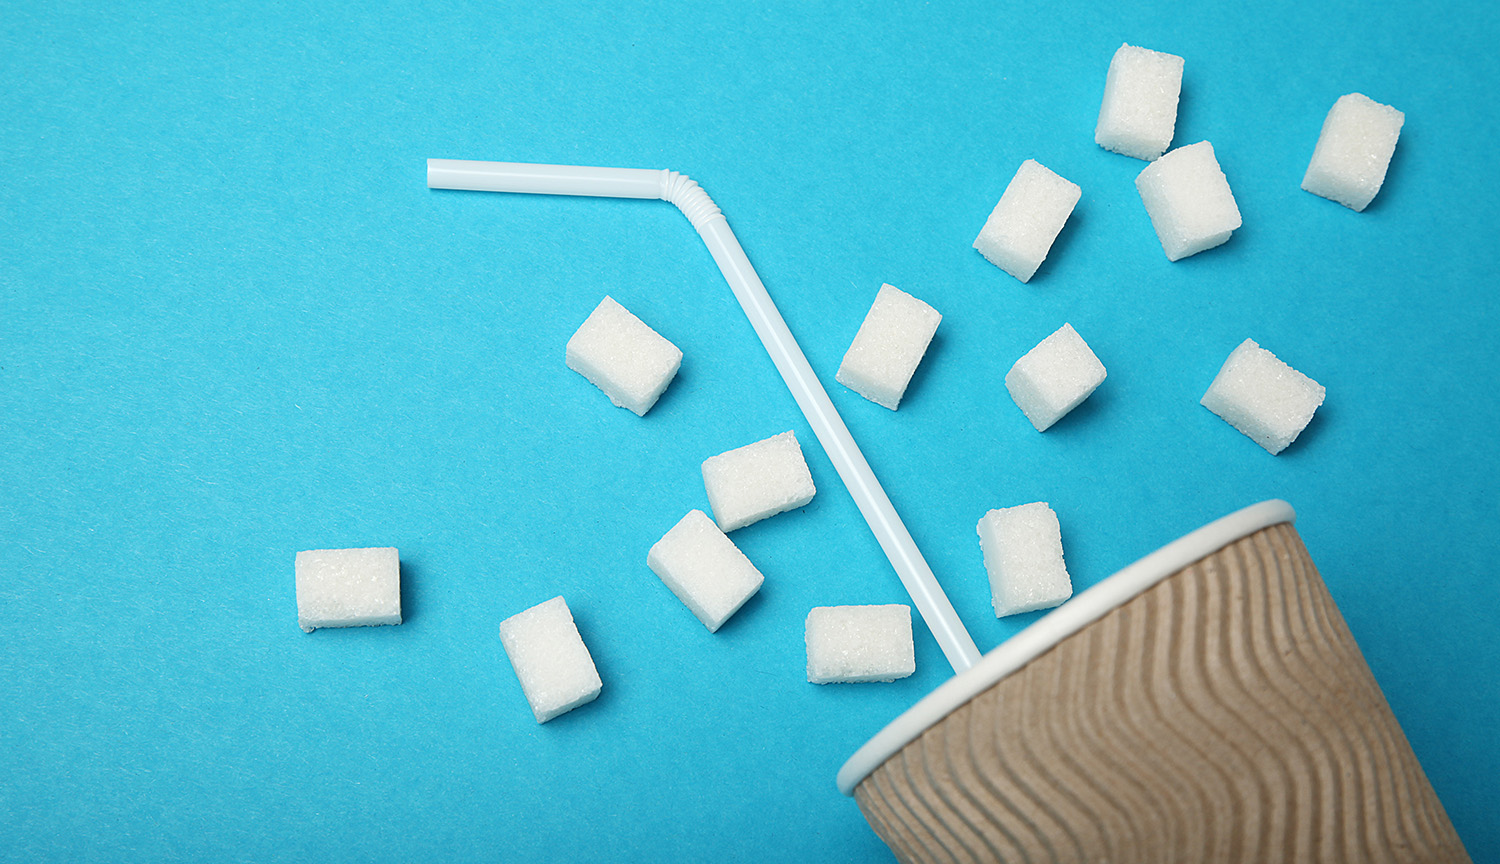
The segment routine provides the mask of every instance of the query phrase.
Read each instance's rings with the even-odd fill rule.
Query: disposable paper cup
[[[838,774],[840,789],[853,795],[872,827],[902,861],[1133,862],[1466,862],[1470,860],[1293,526],[1294,512],[1285,502],[1269,500],[1209,524],[1099,583],[984,656],[979,663],[932,692],[857,751]]]

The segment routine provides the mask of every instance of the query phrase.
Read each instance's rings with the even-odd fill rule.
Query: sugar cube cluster
[[[1241,213],[1213,146],[1208,140],[1172,149],[1185,63],[1181,57],[1123,43],[1111,58],[1095,130],[1095,143],[1107,150],[1148,162],[1134,183],[1167,259],[1177,261],[1224,244],[1242,224]],[[716,632],[760,590],[765,578],[727,533],[809,503],[817,492],[796,435],[789,431],[705,459],[701,468],[711,516],[692,508],[647,551],[646,565],[711,634]],[[684,353],[608,295],[604,297],[566,344],[565,364],[597,387],[615,404],[644,417],[679,372]],[[1323,387],[1248,338],[1230,353],[1200,403],[1274,456],[1305,430],[1327,395]],[[1044,501],[986,512],[976,527],[997,618],[1051,608],[1072,597],[1057,514]],[[502,645],[538,724],[598,698],[603,684],[566,601],[560,595],[506,618],[498,628]],[[806,674],[811,684],[892,681],[914,673],[915,657],[910,607],[895,604],[814,607],[805,620]],[[297,552],[295,569],[298,622],[303,630],[401,624],[401,576],[398,550],[384,547]],[[1301,185],[1304,190],[1362,212],[1383,186],[1405,118],[1403,112],[1356,92],[1341,96],[1327,113]],[[886,283],[879,290],[839,366],[835,379],[871,402],[896,411],[943,318],[932,306]],[[1019,166],[972,245],[982,256],[1024,284],[1037,274],[1082,196],[1082,189],[1032,158]],[[1105,366],[1070,324],[1065,323],[1012,364],[1004,379],[1008,393],[1034,428],[1044,432],[1089,397],[1106,378]]]

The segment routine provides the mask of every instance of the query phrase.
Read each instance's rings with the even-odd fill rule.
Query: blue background
[[[832,777],[853,749],[950,674],[932,638],[917,625],[917,674],[891,685],[813,687],[804,681],[803,619],[812,605],[903,602],[902,590],[697,237],[668,203],[429,192],[424,159],[444,157],[678,169],[701,181],[723,210],[983,651],[1037,617],[993,618],[974,525],[987,509],[1046,499],[1059,514],[1076,589],[1209,520],[1269,496],[1294,504],[1300,530],[1474,859],[1500,860],[1497,453],[1496,50],[1500,29],[1494,4],[1045,4],[710,4],[100,3],[0,1],[0,527],[0,857],[10,860],[890,860]],[[1172,265],[1165,259],[1131,182],[1144,163],[1100,150],[1091,140],[1108,61],[1124,40],[1187,58],[1175,144],[1212,140],[1245,220],[1227,245]],[[700,460],[789,428],[798,431],[820,492],[811,505],[733,535],[766,576],[764,589],[717,634],[709,634],[644,566],[647,548],[691,507],[705,507]],[[1249,336],[1328,388],[1327,402],[1293,447],[1274,458],[1196,403],[1230,350]],[[496,636],[500,619],[560,593],[571,606],[605,683],[600,700],[541,727],[534,723]],[[682,373],[645,419],[619,409],[562,362],[565,340],[607,292],[684,350]],[[296,625],[292,558],[301,548],[399,546],[406,620],[401,626],[302,634]],[[1384,190],[1363,214],[1298,189],[1326,110],[1351,90],[1399,107],[1408,117]],[[832,375],[882,281],[921,297],[946,317],[897,414],[833,384]],[[1082,199],[1037,277],[1023,286],[969,248],[1022,159],[1034,158],[1083,187]],[[1001,384],[1012,361],[1067,320],[1086,338],[1110,374],[1090,400],[1044,435],[1031,429]]]

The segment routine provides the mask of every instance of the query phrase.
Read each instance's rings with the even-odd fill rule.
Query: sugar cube
[[[1108,150],[1147,161],[1155,160],[1168,149],[1174,132],[1184,65],[1183,57],[1124,44],[1115,53],[1110,64],[1095,134],[1096,144]]]
[[[566,346],[565,359],[567,366],[582,375],[606,394],[614,404],[642,416],[653,406],[680,368],[683,352],[610,297],[606,296],[569,340]]]
[[[295,579],[299,626],[308,633],[318,628],[327,628],[401,624],[399,554],[396,548],[356,548],[300,551],[295,557]]]
[[[602,683],[590,654],[581,637],[564,597],[558,596],[507,618],[500,625],[499,632],[502,644],[537,722],[544,723],[557,716],[596,699],[602,690]]]
[[[773,515],[803,506],[813,498],[816,492],[809,469],[794,433],[787,432],[711,457],[702,463],[702,474],[711,509],[721,530],[727,533]]]
[[[1404,114],[1393,107],[1378,103],[1358,92],[1341,96],[1327,114],[1311,160],[1301,185],[1302,189],[1337,202],[1361,212],[1373,199],[1383,184],[1404,120]]]
[[[1038,431],[1044,431],[1086,399],[1106,379],[1105,367],[1070,324],[1065,324],[1029,351],[1014,364],[1005,377],[1005,384],[1013,400]]]
[[[910,608],[900,604],[879,605],[814,607],[805,621],[805,635],[808,682],[816,684],[870,682],[888,682],[911,675],[915,670],[914,648]]]
[[[1033,160],[1027,159],[1022,163],[987,220],[973,245],[986,259],[1024,283],[1029,281],[1045,258],[1081,196],[1081,187],[1065,179]]]
[[[836,380],[874,403],[895,411],[939,324],[942,315],[926,303],[888,284],[883,284],[836,373]]]
[[[1136,178],[1136,186],[1168,259],[1174,261],[1222,245],[1242,223],[1240,212],[1210,143],[1204,141],[1169,152],[1146,167]]]
[[[1055,607],[1072,595],[1071,580],[1065,567],[1057,516],[1046,502],[1036,502],[1015,507],[990,510],[977,525],[984,564],[989,576],[995,614],[999,617]]]
[[[1288,365],[1250,339],[1245,339],[1229,356],[1199,402],[1274,455],[1286,448],[1308,424],[1325,397],[1325,388]]]
[[[649,549],[647,565],[710,631],[714,632],[759,590],[763,582],[763,575],[708,516],[694,508]]]

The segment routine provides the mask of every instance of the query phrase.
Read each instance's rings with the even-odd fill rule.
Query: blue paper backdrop
[[[1266,497],[1283,497],[1474,859],[1500,861],[1496,540],[1497,404],[1496,7],[1492,4],[1314,4],[650,3],[529,4],[4,2],[0,9],[0,541],[0,857],[9,860],[890,860],[832,776],[856,746],[949,675],[935,642],[917,625],[917,674],[891,685],[813,687],[804,681],[803,619],[812,605],[903,602],[902,590],[691,228],[667,203],[429,192],[423,160],[440,157],[672,168],[699,179],[720,205],[983,650],[1037,618],[994,619],[973,526],[987,509],[1046,499],[1059,514],[1074,585],[1082,588],[1205,521]],[[1124,40],[1186,57],[1176,144],[1212,140],[1245,219],[1226,246],[1174,264],[1166,262],[1131,182],[1143,164],[1096,148],[1091,136],[1110,55]],[[791,428],[799,433],[820,491],[812,505],[734,534],[766,576],[765,589],[716,635],[706,632],[644,566],[646,549],[688,509],[706,505],[697,466],[707,456]],[[564,341],[607,292],[684,349],[682,373],[645,419],[618,409],[562,363]],[[568,599],[606,685],[600,700],[542,727],[534,723],[496,637],[500,619],[560,593]],[[1196,404],[1220,364],[1248,336],[1328,387],[1328,400],[1299,441],[1274,458]],[[401,626],[304,634],[296,628],[292,559],[301,548],[399,546],[406,620]],[[1339,95],[1358,90],[1407,112],[1386,188],[1360,215],[1297,188],[1326,112]],[[833,384],[833,372],[882,281],[927,300],[946,317],[897,414]],[[1029,157],[1081,185],[1084,196],[1036,279],[1023,286],[969,248],[1017,165]],[[1109,379],[1080,410],[1038,435],[1009,400],[1000,380],[1012,361],[1067,320],[1108,366]]]

